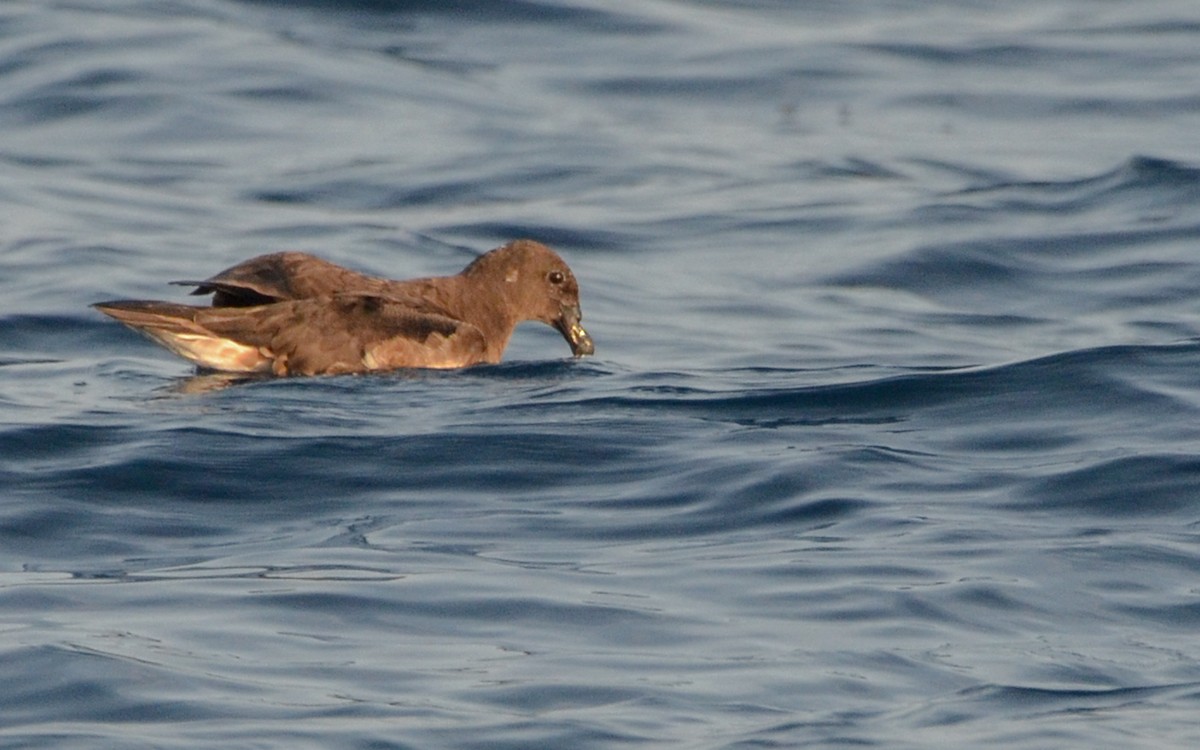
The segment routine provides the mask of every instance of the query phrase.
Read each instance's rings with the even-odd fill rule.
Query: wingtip
[[[215,291],[213,287],[209,286],[207,282],[190,280],[174,280],[167,283],[171,285],[189,287],[195,287],[188,293],[195,296],[209,294]]]
[[[182,320],[191,320],[195,308],[177,304],[150,300],[139,300],[125,299],[93,303],[91,307],[127,325],[139,328],[151,325],[171,324],[167,321]]]
[[[109,310],[120,309],[128,304],[129,300],[108,300],[92,303],[88,307],[98,310],[107,314]]]
[[[144,309],[152,304],[142,300],[123,299],[119,300],[111,300],[96,302],[88,306],[103,312]]]

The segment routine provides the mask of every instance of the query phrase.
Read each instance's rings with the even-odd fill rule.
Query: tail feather
[[[257,372],[270,371],[275,356],[259,347],[241,343],[207,329],[196,320],[197,314],[206,308],[158,301],[118,300],[94,304],[93,307],[150,338],[174,353],[187,359],[202,367],[229,372]]]

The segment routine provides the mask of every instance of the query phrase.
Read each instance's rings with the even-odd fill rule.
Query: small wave
[[[1194,203],[1200,196],[1200,167],[1166,159],[1147,156],[1135,156],[1114,169],[1084,178],[1052,181],[1000,181],[990,184],[972,187],[952,193],[947,197],[984,201],[992,207],[1010,211],[1048,211],[1058,213],[1109,206],[1120,201]]]
[[[1151,454],[1121,457],[1099,461],[1085,467],[1073,469],[1028,483],[1024,493],[1029,499],[1018,504],[1028,510],[1080,513],[1111,518],[1180,514],[1189,519],[1196,517],[1200,507],[1200,496],[1196,493],[1200,484],[1200,459],[1190,455]]]
[[[1125,375],[1145,377],[1148,368],[1189,368],[1200,355],[1200,342],[1156,346],[1114,346],[1072,351],[995,366],[929,370],[846,383],[773,387],[769,383],[790,379],[783,370],[772,371],[775,377],[758,387],[730,392],[674,385],[663,389],[647,385],[621,394],[582,399],[581,404],[599,408],[627,408],[698,413],[711,418],[756,425],[813,424],[830,420],[884,422],[907,421],[914,415],[945,407],[956,409],[960,418],[979,409],[994,417],[1006,414],[1009,420],[1053,412],[1094,413],[1094,404],[1103,403],[1106,411],[1126,409],[1133,411],[1151,408],[1195,408],[1147,387],[1133,387]]]

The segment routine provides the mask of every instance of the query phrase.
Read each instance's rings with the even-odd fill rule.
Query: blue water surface
[[[16,0],[0,5],[0,656],[0,746],[16,748],[1048,748],[1196,748],[1200,742],[1200,26],[1193,0],[969,2],[722,0],[395,0]],[[202,373],[87,307],[109,298],[187,299],[169,280],[201,278],[259,252],[303,248],[352,267],[396,277],[454,273],[479,253],[520,236],[551,243],[575,268],[597,356],[574,361],[554,330],[522,326],[502,364],[454,371],[229,383]]]

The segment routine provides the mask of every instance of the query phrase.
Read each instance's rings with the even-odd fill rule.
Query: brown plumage
[[[354,373],[405,368],[454,368],[499,361],[517,323],[536,319],[559,329],[576,357],[593,353],[593,342],[581,325],[578,282],[565,262],[545,245],[529,240],[519,240],[480,256],[457,275],[396,281],[365,275],[304,253],[288,252],[255,257],[201,282],[174,282],[197,287],[192,294],[213,294],[211,308],[154,301],[117,301],[94,304],[96,308],[204,368],[229,372],[298,375]]]

